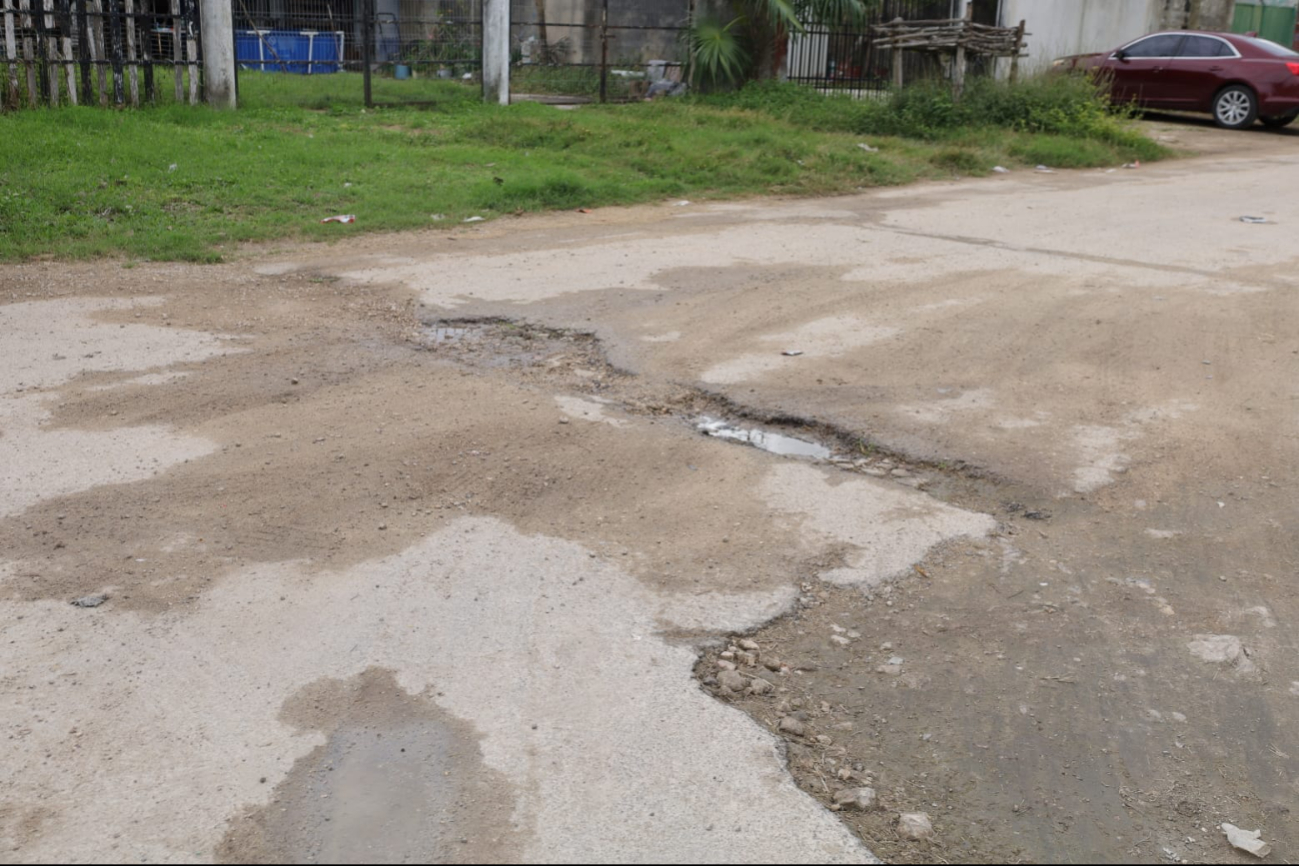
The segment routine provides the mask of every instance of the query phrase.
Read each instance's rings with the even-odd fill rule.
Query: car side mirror
[[[1115,57],[1121,62],[1127,62],[1128,58],[1128,53],[1124,50],[1120,49],[1120,50],[1116,52]]]

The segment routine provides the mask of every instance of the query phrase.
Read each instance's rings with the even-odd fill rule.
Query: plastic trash
[[[1231,846],[1260,858],[1266,858],[1271,851],[1271,846],[1261,840],[1261,830],[1247,831],[1241,829],[1230,823],[1224,823],[1220,825]]]
[[[1008,169],[1002,166],[998,165],[991,170],[995,173],[999,173],[1003,174],[1005,173],[1009,173]]]
[[[1138,169],[1142,166],[1139,160],[1133,162],[1124,164],[1122,167],[1125,169]]]
[[[864,143],[858,143],[858,147],[866,152],[871,153],[877,153],[880,149],[877,147],[873,147],[868,144],[863,142]]]
[[[446,219],[445,214],[433,214],[430,218],[434,221],[441,221]]]
[[[1054,170],[1044,165],[1037,165],[1034,170],[1041,173],[1054,173]]]
[[[1244,223],[1255,224],[1264,224],[1269,221],[1264,217],[1252,216],[1241,216],[1240,221]]]
[[[462,221],[465,223],[469,223],[481,221],[485,221],[485,218],[478,216],[472,216]]]
[[[332,216],[321,220],[320,223],[333,223],[350,224],[356,222],[356,216],[351,214],[342,215]]]
[[[692,203],[687,200],[682,200],[674,203],[673,202],[673,206],[680,207],[688,206]]]
[[[805,353],[801,350],[785,350],[782,354],[789,357],[795,357],[803,355]]]

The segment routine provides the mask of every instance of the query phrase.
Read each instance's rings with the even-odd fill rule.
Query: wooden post
[[[126,47],[129,78],[129,87],[132,106],[138,108],[140,104],[139,99],[138,76],[136,45],[135,11],[134,0],[125,0]]]
[[[61,41],[69,103],[74,106],[78,104],[78,97],[76,79],[76,68],[71,38],[73,17],[70,0],[57,0],[59,28],[62,34]]]
[[[900,90],[904,84],[904,51],[899,47],[895,39],[891,50],[891,57],[893,84],[894,88]]]
[[[112,70],[112,101],[115,106],[124,106],[126,98],[123,49],[125,45],[121,17],[122,0],[107,0],[109,19],[108,39]]]
[[[183,29],[180,14],[180,0],[171,0],[173,56],[174,94],[175,102],[179,104],[184,102],[183,39]]]
[[[1016,29],[1016,35],[1014,47],[1014,52],[1012,56],[1009,80],[1012,85],[1017,84],[1019,73],[1019,60],[1022,49],[1026,24],[1025,20],[1021,20]]]
[[[197,37],[199,24],[198,19],[198,0],[182,0],[186,54],[188,66],[188,97],[190,105],[197,105],[199,100],[199,83],[198,46]]]
[[[973,0],[968,0],[958,35],[952,70],[952,85],[954,101],[959,101],[963,93],[967,63],[966,58],[965,40],[969,32],[969,26],[972,20],[973,6]]]
[[[107,69],[105,63],[107,59],[105,36],[105,26],[106,20],[104,14],[103,0],[93,0],[96,22],[94,29],[94,39],[92,43],[92,60],[96,61],[96,67],[100,106],[107,107],[109,100],[107,81]]]
[[[47,55],[48,75],[50,79],[50,105],[56,107],[60,101],[59,68],[60,54],[59,41],[53,12],[55,0],[42,0],[41,5],[43,12],[42,19],[48,42]]]
[[[26,34],[22,39],[23,64],[26,74],[29,105],[33,107],[39,104],[36,74],[36,63],[32,40],[29,34],[31,29],[30,0],[18,0],[21,14],[18,20],[18,28]]]
[[[9,84],[6,101],[16,108],[19,98],[19,86],[17,60],[17,46],[14,23],[14,0],[3,0],[6,56],[8,60]]]
[[[93,41],[90,35],[87,12],[87,0],[73,0],[78,33],[77,48],[81,74],[81,97],[88,105],[92,98],[90,52]]]

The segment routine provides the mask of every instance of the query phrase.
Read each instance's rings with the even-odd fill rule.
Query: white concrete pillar
[[[203,58],[203,78],[205,85],[205,99],[210,105],[220,108],[237,108],[235,77],[235,57],[233,23],[233,3],[229,0],[201,0],[200,8]]]
[[[484,101],[507,105],[510,101],[509,70],[510,58],[510,0],[484,0],[483,6],[482,49],[482,74]]]

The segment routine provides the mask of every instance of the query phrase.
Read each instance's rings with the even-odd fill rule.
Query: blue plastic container
[[[236,59],[241,69],[266,72],[286,72],[296,74],[326,74],[340,71],[345,37],[343,32],[267,30],[262,31],[236,30]]]

